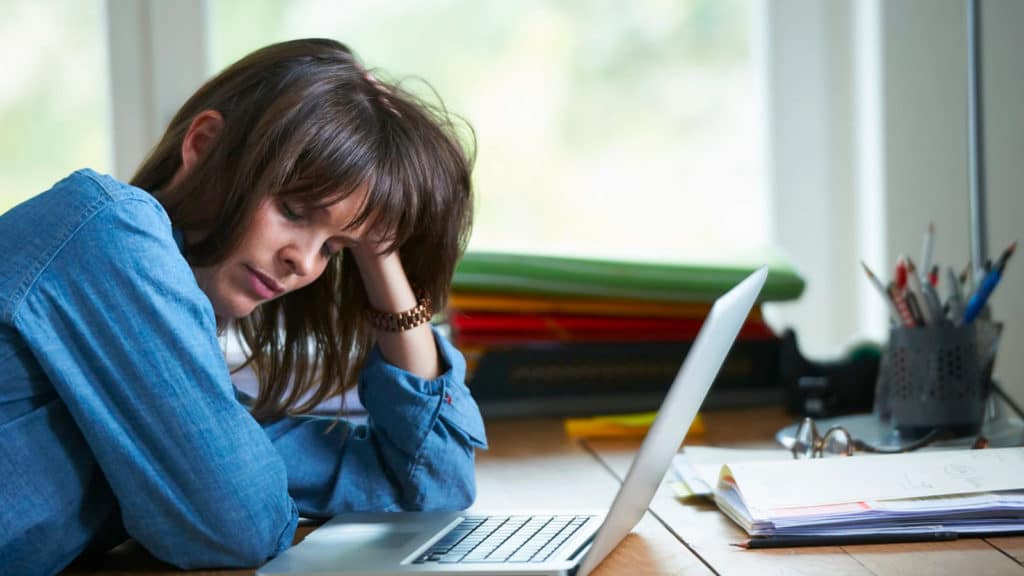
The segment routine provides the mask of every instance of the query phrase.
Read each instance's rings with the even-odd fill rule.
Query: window
[[[104,22],[104,2],[100,0],[6,0],[0,24],[0,119],[0,213],[47,188],[76,168],[90,167],[102,172],[110,170],[109,83]]]
[[[475,176],[477,211],[471,249],[528,251],[692,261],[736,261],[737,255],[759,251],[769,242],[762,161],[761,92],[755,58],[756,0],[645,0],[626,3],[588,1],[379,0],[362,2],[323,0],[218,0],[210,3],[211,75],[256,48],[276,41],[309,36],[331,37],[346,43],[385,78],[422,77],[437,91],[449,109],[469,120],[477,134],[478,154]]]

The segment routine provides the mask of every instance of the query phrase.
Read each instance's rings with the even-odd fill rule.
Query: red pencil
[[[903,325],[907,327],[913,327],[917,325],[912,313],[907,303],[905,296],[905,292],[894,285],[889,285],[889,293],[899,315]]]

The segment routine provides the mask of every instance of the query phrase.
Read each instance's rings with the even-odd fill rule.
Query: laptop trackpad
[[[455,523],[461,513],[445,512],[417,512],[413,513],[359,513],[341,514],[309,534],[294,548],[267,566],[262,573],[317,572],[328,572],[342,568],[349,571],[370,573],[393,572],[402,559],[411,557],[442,529]]]
[[[420,530],[382,523],[354,523],[328,526],[322,527],[308,535],[304,541],[309,542],[322,542],[365,550],[378,548],[391,550],[402,547],[415,537],[423,535]]]

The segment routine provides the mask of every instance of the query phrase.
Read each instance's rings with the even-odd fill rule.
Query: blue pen
[[[964,324],[972,322],[984,308],[989,298],[1001,279],[1002,273],[1009,258],[1015,250],[1017,243],[1013,242],[1003,253],[998,262],[985,276],[977,290],[971,297],[964,312],[963,321]]]

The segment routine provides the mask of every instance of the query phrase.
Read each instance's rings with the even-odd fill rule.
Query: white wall
[[[811,357],[834,358],[860,338],[885,339],[885,312],[859,269],[860,258],[887,277],[900,252],[919,260],[923,233],[931,220],[936,224],[935,262],[963,267],[970,252],[967,135],[966,10],[964,0],[775,0],[767,5],[767,52],[769,95],[769,164],[772,168],[773,236],[808,281],[806,294],[797,302],[765,308],[767,317],[777,326],[796,326],[802,350]],[[1024,3],[1017,0],[981,0],[985,141],[990,256],[996,256],[1011,241],[1024,238],[1024,42]],[[1024,254],[1016,256],[992,302],[994,315],[1006,324],[995,374],[1015,398],[1024,402]]]
[[[1013,0],[986,3],[983,17],[984,35],[985,113],[989,202],[990,250],[995,253],[1012,240],[1024,241],[1024,58],[1024,36],[1020,33],[1024,22],[1024,2]],[[1006,326],[997,367],[997,376],[1018,402],[1024,404],[1024,291],[1024,248],[1016,256],[993,300],[993,308],[996,315],[1005,320]]]

